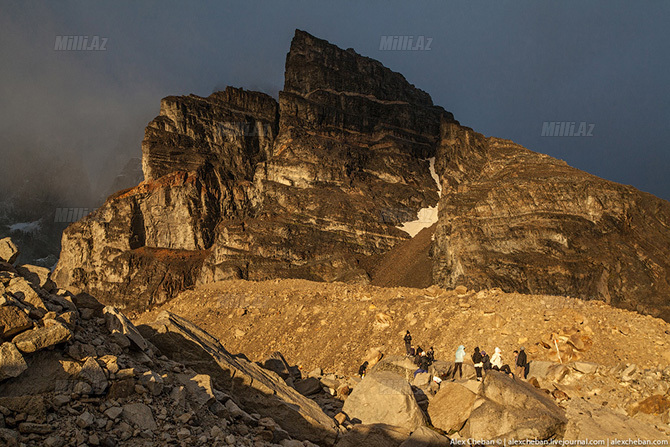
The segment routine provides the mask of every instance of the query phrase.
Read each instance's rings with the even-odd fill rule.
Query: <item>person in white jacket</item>
[[[501,354],[501,349],[497,346],[493,355],[490,360],[491,364],[494,369],[500,370],[503,366],[503,362]]]
[[[457,350],[455,356],[455,360],[454,367],[451,379],[454,382],[457,370],[459,373],[459,377],[461,380],[463,375],[462,368],[463,363],[466,353],[463,345],[460,345]]]

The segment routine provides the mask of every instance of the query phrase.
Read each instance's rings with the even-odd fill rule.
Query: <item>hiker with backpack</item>
[[[361,378],[365,378],[364,377],[367,372],[368,364],[369,364],[368,361],[365,361],[359,368],[359,369],[358,373]]]
[[[426,353],[427,356],[430,364],[432,364],[435,360],[434,354],[434,350],[432,345]]]

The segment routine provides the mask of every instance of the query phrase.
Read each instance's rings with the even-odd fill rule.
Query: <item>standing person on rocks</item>
[[[412,338],[409,330],[407,330],[405,337],[404,335],[404,340],[406,351],[406,355],[410,357],[411,352],[412,344],[411,345],[412,339]]]
[[[526,378],[526,374],[527,356],[525,352],[524,347],[521,347],[516,359],[516,375],[524,379]]]
[[[497,346],[493,355],[490,360],[492,367],[492,369],[496,370],[500,370],[503,366],[503,362],[501,353],[501,349]]]
[[[466,354],[465,352],[464,345],[460,345],[457,350],[455,356],[455,362],[454,369],[452,375],[452,381],[455,381],[456,372],[459,371],[459,378],[463,379],[462,378],[463,373],[462,372],[462,367],[464,359]]]
[[[483,362],[483,358],[481,353],[479,347],[475,347],[474,350],[472,357],[476,373],[477,379],[477,381],[481,381],[482,379]]]

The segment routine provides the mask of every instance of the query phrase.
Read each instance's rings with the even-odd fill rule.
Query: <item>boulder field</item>
[[[490,442],[501,440],[619,439],[632,436],[641,439],[667,440],[670,429],[669,367],[629,363],[612,367],[584,360],[557,362],[532,358],[528,381],[497,372],[488,372],[481,383],[475,380],[472,366],[466,363],[463,376],[450,381],[453,364],[447,357],[438,358],[425,373],[416,374],[416,365],[406,356],[387,353],[382,349],[358,350],[370,360],[363,378],[348,371],[317,367],[309,370],[294,363],[291,346],[284,346],[286,355],[275,350],[261,358],[239,352],[230,340],[218,337],[178,314],[164,309],[133,321],[117,308],[104,305],[90,295],[57,288],[45,271],[30,265],[13,266],[10,253],[0,260],[0,443],[8,446],[41,445],[59,447],[74,445],[113,446],[253,446],[257,447],[370,446],[391,447],[444,446],[473,439]],[[371,331],[391,328],[394,319],[375,317]],[[249,306],[236,309],[234,318],[219,317],[219,325],[254,312]],[[309,338],[314,351],[327,343],[315,333]],[[257,318],[253,331],[238,335],[237,341],[265,329]],[[616,400],[624,393],[636,399],[623,407]],[[381,304],[371,289],[370,300]],[[415,331],[418,342],[426,333]],[[585,307],[586,319],[595,316]]]

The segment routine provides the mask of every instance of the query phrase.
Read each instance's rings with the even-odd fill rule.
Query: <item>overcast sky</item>
[[[296,27],[336,44],[379,60],[431,95],[435,103],[454,113],[457,120],[486,135],[507,138],[536,151],[550,154],[586,171],[670,199],[669,152],[670,130],[670,2],[560,1],[494,1],[488,2],[406,1],[272,1],[202,2],[132,1],[13,2],[1,0],[0,13],[0,188],[11,188],[30,176],[28,171],[57,176],[85,188],[103,188],[131,157],[140,157],[144,127],[158,112],[161,97],[192,93],[205,96],[228,85],[260,90],[275,95],[283,84],[284,60]],[[593,137],[542,137],[541,132],[545,120],[593,123]],[[105,51],[54,51],[56,35],[98,36],[107,39]],[[424,36],[433,39],[429,51],[380,51],[380,39],[386,35]]]

